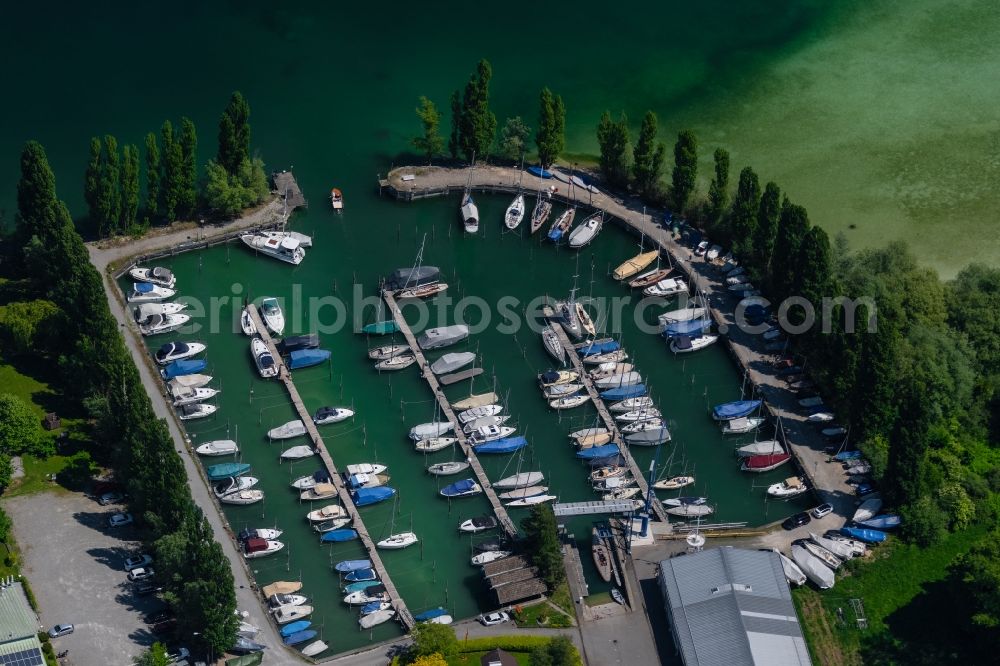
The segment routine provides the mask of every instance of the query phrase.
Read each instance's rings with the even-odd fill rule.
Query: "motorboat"
[[[352,592],[343,598],[343,602],[348,605],[363,605],[377,601],[380,602],[388,601],[389,597],[384,585],[378,584],[365,589]]]
[[[459,526],[459,531],[469,533],[476,533],[489,530],[494,529],[498,526],[498,521],[491,515],[485,515],[476,517],[463,521]]]
[[[567,384],[559,384],[547,386],[542,390],[544,398],[551,399],[572,395],[584,389],[584,385],[579,383],[571,383]]]
[[[875,544],[884,542],[888,536],[885,532],[879,530],[866,528],[860,528],[844,527],[840,529],[840,533],[847,537],[861,541],[865,543],[871,543]]]
[[[492,425],[478,428],[469,435],[469,440],[471,444],[476,445],[496,440],[510,436],[517,430],[513,427]]]
[[[176,276],[168,269],[164,267],[154,267],[150,268],[137,266],[130,269],[129,274],[131,278],[137,282],[143,282],[152,284],[170,289],[174,288],[176,284]]]
[[[817,545],[823,548],[842,560],[845,561],[855,556],[855,551],[853,547],[846,543],[821,536],[814,533],[809,533],[810,540]]]
[[[389,549],[403,549],[418,542],[418,536],[412,532],[404,532],[402,533],[394,534],[379,541],[375,544],[378,548]]]
[[[272,440],[282,440],[302,436],[306,434],[307,430],[303,422],[299,418],[285,423],[280,426],[270,429],[267,434],[268,438]]]
[[[341,190],[337,188],[331,188],[330,198],[331,204],[332,209],[336,211],[341,211],[343,208],[343,196]]]
[[[431,364],[430,368],[434,374],[439,375],[450,373],[472,363],[476,360],[476,354],[472,352],[459,352],[455,353],[448,353],[444,355]]]
[[[542,332],[542,338],[544,347],[551,357],[561,365],[566,364],[566,352],[556,332],[550,328],[545,328]]]
[[[415,299],[423,299],[430,298],[446,291],[449,287],[448,283],[441,282],[433,284],[412,287],[401,290],[396,294],[396,298],[400,300]]]
[[[185,314],[166,314],[164,315],[152,315],[137,324],[140,332],[143,336],[152,336],[172,332],[177,330],[184,326],[191,318]]]
[[[756,429],[761,426],[766,422],[766,418],[762,417],[740,417],[721,422],[721,430],[724,435],[744,434]]]
[[[360,617],[358,621],[361,629],[369,629],[388,621],[396,615],[396,611],[391,609],[384,610],[380,610]]]
[[[416,356],[411,353],[406,353],[394,356],[382,360],[376,363],[375,368],[380,371],[390,371],[401,370],[413,365],[416,361]]]
[[[807,492],[809,489],[801,477],[790,477],[781,482],[773,484],[766,489],[769,496],[781,499],[786,499],[798,496]]]
[[[133,283],[132,289],[127,296],[128,303],[154,303],[167,300],[176,296],[176,290],[146,282]]]
[[[291,488],[298,490],[304,490],[315,487],[316,483],[329,483],[331,479],[328,473],[325,469],[319,469],[313,473],[297,478],[291,482]]]
[[[467,338],[469,334],[469,327],[461,324],[427,329],[417,339],[419,347],[424,350],[429,350],[449,346],[457,343]]]
[[[346,420],[354,416],[355,412],[349,408],[339,407],[325,406],[318,409],[313,416],[313,421],[315,425],[324,425],[336,423]]]
[[[342,473],[345,484],[349,489],[366,488],[370,488],[387,485],[390,480],[390,476],[386,474],[358,473],[351,474],[347,473]]]
[[[475,566],[483,566],[497,560],[502,559],[511,555],[511,551],[501,550],[494,550],[481,553],[474,555],[471,559],[471,564]]]
[[[458,440],[453,437],[430,437],[415,442],[415,450],[426,453],[436,452],[455,445]]]
[[[284,542],[259,538],[254,537],[243,541],[243,556],[247,559],[253,559],[272,555],[280,551],[284,548]],[[299,606],[304,605],[306,599],[302,596],[302,602],[289,604]],[[290,595],[297,597],[301,595]],[[221,501],[225,502],[224,497]]]
[[[410,353],[412,348],[407,344],[394,344],[368,349],[368,359],[379,361]]]
[[[253,319],[247,307],[244,307],[240,315],[240,327],[245,336],[251,337],[255,336],[257,333],[256,325],[254,324]]]
[[[256,252],[298,266],[304,259],[305,251],[298,240],[287,235],[270,232],[247,233],[240,236],[241,241]]]
[[[593,560],[599,574],[604,582],[610,582],[612,577],[613,570],[609,548],[600,534],[597,528],[592,528],[592,545],[591,547]]]
[[[823,423],[833,421],[835,417],[833,413],[827,412],[817,412],[807,417],[807,421],[813,423]]]
[[[609,410],[616,413],[627,412],[648,408],[653,406],[653,399],[647,396],[632,398],[613,403],[609,406]]]
[[[479,226],[479,214],[478,209],[470,192],[466,191],[463,197],[460,207],[460,216],[462,220],[464,229],[468,233],[477,233]]]
[[[680,517],[694,518],[707,516],[714,513],[714,507],[704,504],[683,504],[676,506],[667,506],[665,510],[668,514]]]
[[[701,240],[697,245],[694,250],[695,256],[701,257],[705,255],[709,248],[709,241],[705,240]]]
[[[574,382],[579,379],[579,373],[572,371],[564,371],[566,370],[554,371],[551,370],[538,375],[538,379],[539,385],[543,388],[554,385],[561,384],[566,384]]]
[[[503,500],[516,499],[520,499],[537,495],[543,495],[550,489],[545,486],[531,486],[529,487],[516,489],[498,494],[498,498]]]
[[[167,383],[168,390],[172,395],[175,391],[190,388],[199,388],[207,385],[213,380],[212,376],[201,374],[185,374],[183,376],[177,375]]]
[[[641,252],[635,256],[625,261],[617,267],[613,273],[613,277],[617,280],[623,280],[634,276],[646,268],[658,258],[659,254],[659,249],[646,252]]]
[[[221,503],[237,505],[248,505],[257,503],[263,501],[264,497],[263,491],[254,489],[242,490],[225,494],[217,498]]]
[[[318,501],[335,498],[337,494],[337,489],[332,483],[324,482],[314,484],[311,488],[302,489],[299,494],[300,501]]]
[[[184,342],[176,341],[163,345],[155,354],[156,362],[161,365],[166,365],[174,361],[185,359],[201,353],[206,350],[206,345],[199,342]]]
[[[615,420],[622,422],[629,423],[653,420],[662,418],[662,414],[657,408],[649,407],[628,412],[615,414]]]
[[[698,300],[690,300],[680,308],[666,312],[658,316],[658,321],[663,325],[701,319],[706,316],[707,310],[702,306]]]
[[[624,386],[630,386],[642,383],[642,377],[640,373],[633,371],[628,372],[612,375],[595,380],[595,385],[600,389],[605,389]]]
[[[376,463],[359,463],[346,465],[344,468],[345,473],[349,475],[362,474],[381,474],[387,471],[387,467],[388,466]]]
[[[881,498],[872,498],[862,502],[852,516],[852,522],[859,523],[872,519],[877,515],[882,506],[883,502]]]
[[[791,456],[787,452],[759,455],[755,455],[743,458],[741,469],[748,472],[761,473],[773,470],[787,463],[791,460]]]
[[[197,373],[207,368],[207,361],[200,359],[181,359],[181,360],[170,362],[160,371],[161,377],[169,382],[181,376],[193,374]]]
[[[193,420],[207,417],[213,414],[217,411],[218,407],[214,405],[205,404],[199,403],[184,404],[178,408],[178,417],[182,420]]]
[[[762,402],[759,400],[740,400],[721,404],[714,407],[712,413],[713,419],[722,421],[747,416],[761,406]]]
[[[481,418],[494,416],[499,414],[503,411],[503,407],[498,404],[490,404],[468,409],[458,413],[457,417],[460,423],[467,424]]]
[[[551,213],[552,209],[552,203],[548,200],[539,196],[536,201],[536,205],[534,206],[530,222],[530,233],[533,234],[544,225]]]
[[[530,472],[521,472],[501,479],[491,484],[494,488],[503,490],[520,488],[538,484],[544,481],[544,474],[539,471],[532,471]]]
[[[505,224],[508,229],[513,230],[519,226],[523,219],[525,211],[525,200],[523,194],[519,193],[514,199],[508,207],[505,214]]]
[[[306,514],[306,518],[309,522],[316,523],[334,519],[349,518],[348,514],[345,508],[337,504],[330,504],[318,509],[311,511]]]
[[[567,209],[556,218],[551,227],[547,236],[549,240],[556,242],[560,241],[569,230],[573,223],[576,212],[575,206]]]
[[[373,568],[369,567],[367,568],[354,568],[343,577],[346,582],[358,582],[379,580],[376,572]]]
[[[569,248],[578,249],[584,247],[594,240],[602,228],[604,219],[603,211],[598,211],[585,220],[570,233],[569,238]]]
[[[272,297],[262,299],[260,310],[263,320],[268,329],[277,335],[282,335],[285,325],[285,319],[279,303],[277,299]]]
[[[250,471],[251,465],[247,463],[241,463],[231,462],[229,463],[222,463],[211,465],[206,468],[206,474],[209,481],[213,482],[222,480],[231,477],[235,477],[246,473]]]
[[[272,540],[278,539],[283,533],[282,529],[268,528],[248,529],[241,530],[237,537],[241,542],[251,538],[271,539]],[[302,587],[302,582],[293,582],[279,581],[270,585],[264,586],[263,591],[266,598],[277,594],[289,594],[299,591]]]
[[[553,409],[560,410],[576,408],[584,404],[590,400],[590,395],[571,395],[556,398],[549,401],[549,407]]]
[[[437,463],[430,465],[427,469],[428,473],[438,476],[444,476],[451,475],[463,472],[470,467],[469,461],[450,461],[452,462]]]
[[[409,432],[409,438],[414,441],[417,441],[431,437],[436,437],[441,436],[453,430],[454,426],[450,421],[440,421],[436,422],[430,422],[417,425],[411,428]]]
[[[821,589],[829,589],[833,587],[835,583],[835,575],[832,570],[823,563],[823,561],[815,556],[808,550],[801,545],[793,544],[791,548],[792,559],[802,572],[806,576]]]
[[[300,605],[296,606],[281,606],[271,611],[277,625],[284,625],[296,621],[301,620],[311,615],[314,610],[312,606],[306,605]]]
[[[687,283],[682,278],[667,278],[657,283],[646,288],[642,291],[645,295],[653,297],[668,297],[683,293],[687,293],[688,289]]]
[[[718,336],[712,335],[700,335],[696,337],[682,336],[671,339],[668,346],[671,352],[675,354],[695,352],[710,346],[718,341]]]
[[[620,362],[625,360],[628,358],[628,354],[624,350],[619,349],[586,357],[583,359],[583,363],[590,365],[594,365],[612,362]]]
[[[653,489],[664,490],[668,490],[679,489],[691,485],[695,483],[695,477],[691,476],[677,476],[672,478],[656,481],[653,485]]]
[[[265,342],[259,337],[253,337],[251,341],[250,350],[253,357],[260,376],[265,379],[277,377],[279,369],[272,355]]]
[[[309,367],[321,364],[329,360],[332,354],[331,350],[321,349],[303,349],[294,351],[289,354],[288,364],[288,368],[292,370]]]
[[[843,562],[834,554],[818,544],[808,540],[799,540],[799,544],[828,567],[833,570],[839,569]]]
[[[328,644],[321,640],[317,640],[304,647],[301,651],[304,656],[309,657],[314,657],[325,651],[329,648]]]
[[[251,489],[259,483],[259,479],[251,476],[233,476],[217,482],[213,486],[213,491],[218,498],[237,492]]]
[[[188,307],[188,303],[178,302],[157,302],[153,303],[141,303],[132,310],[133,318],[138,324],[153,315],[163,315],[178,314]]]
[[[628,282],[628,286],[632,288],[645,288],[654,285],[668,277],[673,270],[669,268],[655,268],[637,276]]]
[[[604,363],[589,371],[588,375],[595,380],[604,378],[633,371],[635,368],[633,364],[629,363]]]
[[[200,445],[195,449],[196,453],[206,456],[216,456],[233,455],[239,452],[238,444],[232,440],[213,440]]]
[[[315,452],[311,446],[307,445],[300,445],[289,448],[280,454],[280,458],[284,460],[294,460],[314,456]]]
[[[483,492],[482,487],[472,479],[465,479],[446,486],[439,491],[440,495],[447,498],[457,498],[477,495]]]
[[[351,496],[353,501],[356,506],[361,507],[376,504],[394,497],[397,493],[396,489],[386,486],[377,486],[359,488],[351,491]]]
[[[806,576],[798,565],[778,550],[772,549],[774,553],[778,556],[785,576],[787,581],[791,584],[798,586],[804,585],[807,580]]]
[[[289,231],[287,232],[276,232],[279,233],[285,233],[288,237],[298,241],[301,247],[306,248],[310,248],[313,246],[312,237],[303,233],[294,231]]]
[[[499,415],[495,416],[484,416],[471,421],[463,426],[463,432],[468,435],[481,428],[492,426],[498,426],[508,421],[512,417],[509,415]]]

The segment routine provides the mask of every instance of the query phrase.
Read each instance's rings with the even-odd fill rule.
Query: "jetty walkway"
[[[254,304],[248,304],[248,310],[258,333],[266,344],[276,362],[279,372],[278,376],[287,389],[290,398],[301,420],[307,429],[307,433],[329,474],[343,506],[353,518],[352,526],[357,532],[367,552],[373,568],[378,574],[380,581],[385,587],[398,618],[408,631],[416,625],[414,619],[394,585],[380,557],[375,544],[363,522],[362,518],[329,453],[322,438],[300,396],[288,370],[276,348],[274,343]]]
[[[486,497],[489,501],[500,525],[509,537],[517,536],[517,528],[499,499],[477,457],[473,447],[469,442],[455,413],[443,391],[437,378],[432,371],[412,331],[403,316],[392,294],[386,292],[383,296],[395,321],[415,356],[422,375],[430,387],[441,409],[453,426],[455,435]]]
[[[643,473],[639,468],[623,438],[614,418],[601,398],[593,380],[584,366],[576,348],[560,325],[552,320],[556,313],[551,307],[546,305],[543,309],[543,314],[549,321],[549,327],[555,332],[568,356],[574,369],[580,375],[580,380],[586,388],[592,403],[608,430],[612,435],[612,441],[617,444],[626,464],[641,490],[643,500],[649,495],[649,486]],[[663,521],[667,522],[667,514],[660,501],[654,494],[652,501],[652,509],[657,518]]]
[[[856,498],[840,465],[830,464],[825,441],[808,422],[797,402],[798,396],[788,388],[772,362],[775,353],[765,350],[766,341],[736,326],[735,310],[738,299],[726,288],[724,275],[718,267],[703,257],[694,257],[690,249],[681,245],[671,232],[657,223],[664,218],[660,212],[646,209],[639,200],[619,197],[570,185],[557,179],[542,179],[515,167],[478,166],[470,173],[470,168],[457,168],[404,166],[394,169],[378,181],[379,191],[404,201],[461,193],[468,184],[473,191],[488,193],[524,193],[530,195],[537,190],[555,202],[604,210],[607,221],[620,224],[627,230],[650,241],[672,257],[674,267],[684,273],[693,292],[702,294],[731,354],[757,388],[772,414],[781,419],[789,449],[821,500],[833,504],[835,514],[846,520],[854,513]]]

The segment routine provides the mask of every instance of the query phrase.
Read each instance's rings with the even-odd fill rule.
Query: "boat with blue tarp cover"
[[[368,559],[357,559],[355,560],[346,560],[339,562],[335,565],[335,570],[342,573],[346,573],[357,570],[372,568],[372,562]]]
[[[577,349],[578,353],[583,357],[597,355],[619,350],[621,346],[616,340],[608,340],[604,341],[594,342],[585,345]]]
[[[713,408],[713,418],[716,420],[728,420],[747,416],[759,407],[763,403],[759,400],[740,400],[718,405]]]
[[[170,380],[180,376],[199,373],[207,368],[207,361],[200,359],[184,359],[173,361],[161,370],[161,376],[166,380]]]
[[[383,335],[399,332],[399,325],[393,320],[387,320],[366,325],[362,327],[362,333],[366,334]]]
[[[396,494],[396,490],[390,487],[384,486],[377,486],[375,487],[369,487],[361,488],[351,491],[351,495],[355,505],[359,507],[372,505],[389,499]]]
[[[250,471],[251,465],[244,463],[230,462],[232,463],[222,463],[210,466],[206,468],[206,475],[210,481],[218,481],[230,477],[238,476],[246,473]]]
[[[294,646],[303,643],[312,639],[319,633],[314,630],[304,630],[289,635],[283,638],[284,645]]]
[[[381,581],[375,580],[370,580],[366,581],[360,581],[347,584],[342,588],[344,593],[350,594],[351,593],[361,591],[375,587],[382,587]]]
[[[540,166],[529,166],[526,170],[531,174],[537,177],[544,179],[551,179],[554,175],[549,171]]]
[[[331,351],[324,349],[303,349],[294,351],[289,354],[289,368],[294,370],[320,364],[328,360],[331,355]]]
[[[448,614],[448,612],[445,608],[440,607],[428,610],[420,613],[414,616],[414,620],[418,622],[425,622]]]
[[[482,490],[481,486],[472,479],[465,479],[444,487],[440,490],[440,494],[445,497],[451,498],[456,497],[465,497],[480,494]]]
[[[620,454],[620,450],[617,444],[607,444],[588,449],[577,451],[575,455],[579,458],[586,459],[605,458],[611,456],[616,456]]]
[[[706,319],[694,319],[690,320],[670,323],[665,326],[661,334],[667,338],[690,335],[697,335],[709,329],[711,325],[710,321]]]
[[[841,527],[840,532],[842,535],[868,543],[880,543],[885,541],[888,535],[884,532],[875,529],[863,528]]]
[[[354,540],[359,538],[358,532],[353,529],[337,529],[321,534],[320,541],[326,543],[336,543]]]
[[[356,569],[346,574],[343,580],[350,582],[355,582],[372,581],[377,580],[377,575],[374,569],[370,568],[365,568],[363,569]]]
[[[604,391],[599,394],[600,398],[607,401],[615,401],[644,396],[647,390],[644,384],[638,384],[634,385],[618,387]]]
[[[307,620],[301,620],[282,626],[280,629],[280,635],[284,638],[307,629],[312,625],[311,621]]]
[[[884,514],[862,521],[857,521],[856,524],[867,528],[878,530],[887,530],[897,528],[901,523],[901,516],[894,514]]]
[[[504,438],[484,443],[474,447],[476,454],[501,454],[514,452],[528,445],[525,437],[520,436],[518,437]]]

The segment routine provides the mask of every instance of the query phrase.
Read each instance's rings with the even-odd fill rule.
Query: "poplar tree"
[[[492,69],[489,62],[484,59],[478,63],[476,72],[470,78],[465,88],[460,119],[458,140],[460,153],[470,162],[474,156],[484,157],[488,155],[495,139],[497,123],[495,115],[489,107],[489,84],[492,77]]]
[[[565,109],[561,96],[555,95],[546,87],[540,93],[539,117],[535,140],[538,151],[539,162],[543,168],[547,168],[553,164],[564,148],[565,140]]]
[[[121,216],[119,224],[121,231],[127,234],[134,231],[139,207],[140,192],[139,173],[140,168],[138,147],[130,144],[123,147],[123,154],[120,189],[122,199]]]
[[[145,141],[146,159],[146,205],[147,215],[155,217],[160,214],[161,206],[160,202],[161,194],[161,163],[160,152],[155,133],[151,132],[146,135]]]
[[[658,123],[656,115],[651,111],[647,111],[642,122],[640,132],[633,153],[633,162],[632,169],[636,187],[643,196],[649,196],[655,193],[661,176],[665,153],[665,148],[663,144],[656,141]]]
[[[178,212],[181,199],[183,172],[183,152],[180,144],[176,139],[171,121],[165,120],[161,129],[162,155],[161,163],[162,175],[161,183],[162,197],[162,205],[161,212],[168,222],[173,222]]]
[[[99,218],[98,202],[100,189],[102,145],[99,137],[92,137],[90,141],[90,154],[85,173],[85,182],[84,197],[88,207],[88,214],[92,224],[98,224]]]
[[[729,229],[731,236],[732,247],[737,256],[745,260],[750,254],[757,225],[757,213],[760,206],[761,192],[758,177],[751,167],[747,166],[740,173],[736,196],[735,196],[729,222]]]
[[[248,103],[239,91],[234,91],[221,117],[219,125],[217,162],[233,175],[237,175],[244,160],[250,160],[250,126],[249,122],[250,110]]]
[[[453,160],[458,159],[462,144],[461,136],[462,124],[462,112],[461,97],[458,91],[453,91],[450,99],[451,117],[451,130],[448,142],[448,152]]]
[[[598,125],[597,136],[600,149],[600,170],[611,186],[618,188],[624,188],[628,186],[631,151],[631,143],[626,114],[622,112],[617,122],[612,120],[610,112],[605,110]]]
[[[178,211],[182,216],[189,217],[193,214],[196,206],[197,192],[197,138],[195,126],[190,119],[183,117],[181,121],[180,133],[176,140],[180,147],[181,155],[180,180],[178,188]]]
[[[98,232],[99,236],[111,235],[116,231],[121,215],[122,202],[120,188],[120,161],[117,140],[111,134],[104,137],[99,183],[97,196]]]
[[[809,228],[808,214],[802,206],[792,204],[785,200],[781,212],[772,261],[772,292],[774,297],[781,300],[793,295],[797,284],[795,259],[801,244]]]
[[[679,133],[674,148],[674,158],[675,163],[672,173],[672,186],[671,190],[672,204],[676,212],[682,213],[695,189],[697,174],[697,140],[692,130],[685,130]]]
[[[728,204],[729,196],[728,192],[729,182],[730,158],[728,151],[720,147],[714,151],[714,176],[710,184],[708,195],[709,203],[709,214],[713,221],[718,221],[725,211]]]
[[[444,141],[439,132],[440,120],[440,115],[434,103],[428,97],[420,96],[416,113],[422,124],[422,134],[413,138],[411,142],[414,148],[426,156],[429,162],[437,155],[441,153],[444,146]]]
[[[764,279],[769,285],[771,276],[771,263],[781,210],[781,192],[779,187],[772,181],[766,184],[757,212],[757,230],[753,237],[752,252],[750,262],[758,279]]]

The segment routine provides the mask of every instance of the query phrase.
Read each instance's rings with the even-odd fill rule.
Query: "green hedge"
[[[498,648],[509,652],[531,652],[534,648],[547,646],[551,639],[543,636],[498,636],[494,637],[473,638],[458,641],[458,651],[462,653],[489,650]]]

